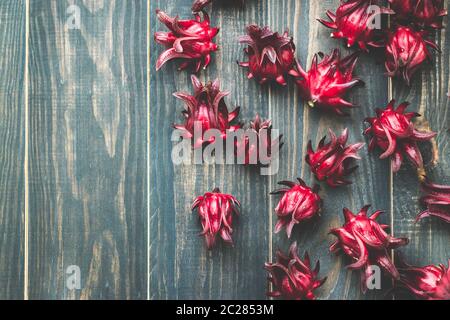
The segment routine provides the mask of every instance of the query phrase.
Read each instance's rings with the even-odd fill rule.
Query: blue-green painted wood
[[[428,143],[422,143],[420,146],[424,153],[425,169],[430,180],[438,184],[450,185],[450,135],[449,131],[450,125],[450,103],[448,95],[450,88],[449,66],[450,62],[450,33],[448,28],[436,32],[435,40],[442,50],[441,54],[435,54],[430,64],[426,65],[413,79],[410,88],[400,81],[394,81],[394,87],[393,97],[399,101],[407,101],[411,102],[410,111],[418,111],[423,116],[415,121],[421,130],[432,130],[438,133],[435,142],[439,160],[435,164],[431,155],[432,146]],[[420,190],[416,170],[406,163],[398,174],[394,176],[393,194],[394,204],[394,216],[395,234],[408,236],[411,240],[409,245],[401,250],[404,258],[410,263],[419,266],[442,263],[447,264],[450,254],[450,225],[438,219],[430,218],[416,224],[414,219],[424,208],[417,202],[422,194]],[[410,297],[402,295],[402,299]],[[448,16],[445,22],[448,26]]]
[[[273,242],[274,252],[278,247],[286,251],[293,240],[298,242],[300,253],[308,250],[313,260],[321,259],[321,276],[328,276],[328,280],[318,292],[319,299],[373,299],[382,298],[385,290],[368,292],[365,296],[361,294],[359,273],[346,270],[345,266],[351,262],[347,258],[332,256],[328,251],[329,245],[336,239],[328,234],[329,230],[343,224],[342,208],[347,207],[356,213],[366,204],[372,204],[373,208],[389,210],[389,169],[364,148],[359,152],[363,159],[357,163],[361,167],[349,178],[354,183],[348,187],[330,188],[324,183],[319,183],[321,187],[320,195],[324,201],[321,216],[294,229],[292,239],[288,240],[285,232],[275,235]],[[283,151],[284,160],[279,173],[272,181],[272,185],[281,180],[293,180],[297,177],[301,177],[310,185],[317,183],[304,159],[306,154],[306,146],[310,139],[315,147],[323,136],[327,135],[330,127],[337,135],[345,128],[349,128],[349,143],[361,142],[365,140],[362,134],[363,128],[363,119],[372,113],[373,108],[386,102],[388,93],[388,81],[384,74],[384,68],[374,61],[379,58],[379,53],[373,53],[370,57],[362,55],[355,71],[356,75],[366,82],[366,86],[354,89],[348,98],[360,107],[351,111],[349,117],[340,117],[313,109],[297,98],[295,90],[286,91],[280,89],[272,90],[271,111],[274,121],[283,130],[286,137],[286,147]],[[345,42],[329,38],[331,30],[326,28],[315,19],[324,17],[327,10],[335,11],[340,1],[293,1],[269,1],[269,22],[280,31],[287,27],[292,30],[301,64],[306,69],[310,68],[313,55],[320,51],[328,54],[335,48],[340,48],[343,56],[354,51],[345,49]],[[381,220],[389,224],[389,211]],[[272,211],[277,202],[273,202],[271,207]],[[280,16],[279,12],[287,12]]]
[[[181,121],[182,104],[171,95],[176,91],[190,91],[189,72],[177,72],[174,64],[168,64],[158,74],[154,70],[155,61],[162,48],[154,43],[146,29],[150,22],[151,33],[165,28],[156,20],[155,9],[160,8],[172,15],[190,16],[191,0],[151,1],[149,17],[146,1],[30,1],[30,38],[25,40],[25,1],[4,0],[0,4],[0,30],[4,35],[0,44],[0,100],[1,104],[0,135],[4,144],[0,159],[2,165],[0,201],[0,298],[22,298],[24,291],[24,218],[29,218],[28,296],[35,299],[146,299],[148,285],[150,299],[264,299],[267,285],[263,263],[273,258],[277,247],[286,250],[292,241],[298,241],[300,250],[308,250],[313,259],[321,259],[321,275],[328,275],[328,281],[318,292],[319,299],[384,299],[391,281],[384,281],[382,290],[361,295],[358,275],[343,268],[350,261],[328,254],[328,246],[333,240],[327,231],[342,224],[342,207],[348,207],[354,211],[368,203],[387,212],[381,221],[392,225],[395,236],[409,236],[412,244],[400,250],[409,262],[421,265],[446,261],[449,256],[449,230],[447,225],[433,218],[414,225],[414,217],[422,210],[417,202],[420,194],[415,170],[407,165],[390,181],[389,164],[363,149],[359,169],[351,178],[355,184],[334,190],[322,184],[321,195],[325,201],[321,217],[294,230],[293,239],[287,241],[285,233],[274,235],[276,197],[269,196],[277,181],[302,177],[311,185],[314,181],[303,159],[308,139],[317,143],[330,127],[336,131],[349,127],[351,142],[362,141],[363,119],[372,114],[375,107],[385,106],[390,97],[412,102],[411,108],[420,111],[430,128],[439,133],[436,142],[439,158],[438,166],[427,165],[427,173],[435,182],[449,184],[448,105],[450,48],[448,30],[437,31],[436,39],[443,49],[434,62],[415,78],[410,88],[394,80],[391,93],[378,54],[362,57],[356,72],[367,84],[351,93],[350,99],[360,105],[348,118],[340,118],[308,109],[297,95],[295,87],[260,86],[254,81],[247,80],[245,73],[234,61],[246,59],[237,40],[250,22],[266,25],[279,32],[288,27],[294,37],[300,62],[308,68],[314,53],[338,47],[347,52],[343,43],[329,38],[329,31],[315,20],[339,5],[337,0],[315,2],[303,0],[245,0],[245,6],[217,1],[209,9],[213,23],[222,28],[217,40],[221,46],[208,70],[199,75],[203,81],[220,77],[223,89],[232,91],[227,100],[230,109],[241,105],[241,120],[250,120],[257,112],[271,119],[284,136],[280,171],[274,177],[262,177],[257,170],[236,166],[173,166],[171,160],[171,124]],[[236,196],[243,204],[242,216],[235,225],[235,248],[219,246],[211,252],[205,249],[198,220],[189,207],[194,197],[216,187]],[[77,264],[81,270],[81,290],[69,290],[66,286],[66,267]],[[67,9],[73,3],[80,8],[81,30],[66,29]],[[25,99],[29,102],[29,143],[28,174],[24,175]],[[150,186],[146,184],[147,140],[147,106],[150,110]],[[24,96],[25,44],[29,42],[29,97]],[[151,45],[151,78],[147,79],[147,44]],[[28,215],[24,214],[24,185],[29,185]],[[148,85],[150,89],[150,107],[146,103]],[[151,242],[147,248],[147,231]]]
[[[29,110],[30,114],[29,201],[30,234],[29,265],[29,298],[34,299],[145,299],[147,295],[147,207],[146,168],[147,112],[146,108],[147,84],[146,74],[147,66],[147,4],[146,0],[126,1],[38,1],[30,1],[30,60],[29,67],[30,81]],[[67,268],[72,265],[80,266],[81,274],[81,286],[79,290],[72,290],[66,286]],[[70,4],[80,9],[80,29],[68,29],[66,23],[72,13],[66,13]]]
[[[1,147],[0,156],[0,166],[1,170],[0,177],[0,299],[23,299],[24,263],[24,226],[23,222],[24,214],[24,161],[25,125],[24,121],[25,101],[24,91],[25,57],[26,16],[25,1],[13,0],[6,0],[0,2],[0,132]]]
[[[152,70],[150,102],[151,128],[151,173],[150,182],[151,188],[150,211],[150,299],[238,299],[251,299],[264,298],[266,288],[265,275],[261,267],[268,258],[270,233],[268,205],[269,178],[261,176],[255,170],[237,166],[206,165],[190,166],[173,166],[171,162],[171,144],[172,123],[181,121],[182,103],[172,96],[173,91],[192,91],[189,72],[176,72],[176,65],[169,63],[158,74],[154,70],[155,61],[162,48],[151,41],[151,66]],[[231,91],[230,97],[225,98],[231,111],[237,105],[241,106],[241,119],[251,120],[257,111],[263,116],[268,116],[268,92],[262,94],[258,85],[246,79],[245,71],[238,67],[235,60],[244,58],[241,46],[237,44],[237,36],[245,32],[245,21],[256,21],[267,13],[267,2],[250,2],[243,8],[238,5],[214,6],[211,19],[222,31],[217,39],[222,48],[214,55],[212,66],[200,74],[202,82],[220,77],[223,89]],[[220,246],[211,252],[206,251],[203,239],[197,235],[201,231],[198,219],[189,209],[195,197],[218,186],[224,192],[234,194],[242,203],[243,210],[234,229],[235,248]],[[181,18],[190,17],[191,1],[151,1],[151,25],[152,33],[165,27],[157,21],[154,12],[158,7],[171,15],[179,14]]]
[[[282,165],[278,174],[268,178],[260,177],[258,172],[239,167],[207,166],[193,166],[175,167],[170,164],[172,122],[180,121],[182,105],[170,95],[175,91],[190,90],[189,72],[176,72],[176,65],[170,63],[158,73],[153,72],[150,82],[151,90],[151,159],[151,184],[159,187],[151,192],[150,247],[150,297],[155,299],[176,298],[207,298],[214,299],[237,298],[263,298],[267,286],[263,263],[273,257],[277,247],[287,250],[289,243],[284,234],[273,235],[273,227],[276,221],[273,210],[278,200],[267,195],[279,180],[292,180],[301,175],[309,182],[313,180],[303,161],[307,140],[318,141],[330,126],[337,131],[349,126],[351,133],[350,141],[362,141],[363,120],[375,106],[386,102],[388,95],[388,81],[381,66],[368,58],[363,58],[357,73],[370,85],[353,93],[353,100],[363,107],[352,112],[352,117],[344,119],[318,113],[314,110],[305,110],[292,83],[286,89],[273,86],[260,86],[255,82],[246,79],[244,70],[240,70],[233,62],[244,58],[242,47],[237,42],[237,37],[244,32],[246,25],[253,23],[268,25],[275,30],[282,31],[288,28],[294,36],[298,54],[303,64],[309,64],[315,52],[343,46],[341,42],[329,39],[329,31],[322,27],[315,19],[324,15],[325,11],[337,6],[338,1],[324,1],[316,4],[305,1],[246,1],[244,9],[216,1],[212,8],[212,21],[222,28],[217,40],[222,49],[214,56],[210,69],[200,75],[203,80],[219,76],[226,89],[232,89],[228,105],[241,104],[243,119],[249,119],[256,112],[272,119],[275,127],[283,133],[285,145],[281,153]],[[320,293],[319,298],[345,299],[382,297],[383,292],[373,292],[362,298],[359,289],[359,278],[344,269],[345,261],[328,254],[328,246],[333,238],[326,236],[329,229],[340,225],[342,207],[347,206],[355,210],[370,202],[378,209],[389,209],[389,168],[364,150],[359,172],[352,177],[356,184],[350,187],[334,190],[325,187],[320,194],[326,199],[322,218],[296,230],[294,240],[299,240],[300,250],[309,249],[314,258],[321,258],[323,274],[329,274],[330,279]],[[235,249],[219,247],[211,253],[206,251],[202,240],[195,236],[200,230],[197,218],[190,213],[189,207],[194,197],[217,186],[237,196],[243,203],[243,217],[235,228]],[[164,30],[153,12],[157,8],[182,18],[189,17],[191,1],[156,1],[152,3],[151,31]],[[152,59],[150,63],[153,69],[157,57],[163,49],[152,41],[151,46]],[[387,214],[383,222],[390,221]]]

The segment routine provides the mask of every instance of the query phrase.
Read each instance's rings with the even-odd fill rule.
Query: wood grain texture
[[[174,91],[191,90],[188,72],[177,73],[175,64],[168,64],[160,73],[153,73],[151,80],[151,140],[152,144],[151,185],[158,185],[158,190],[151,190],[150,265],[150,298],[207,298],[211,299],[240,298],[263,298],[266,287],[266,276],[262,268],[264,261],[271,259],[277,247],[286,250],[290,243],[284,233],[274,236],[273,229],[276,219],[273,212],[277,199],[267,195],[274,189],[277,181],[302,177],[309,183],[313,181],[304,162],[304,152],[308,140],[318,141],[330,127],[337,131],[350,127],[350,141],[362,141],[362,121],[374,107],[387,101],[387,79],[382,68],[369,58],[364,58],[357,72],[370,86],[356,91],[351,98],[363,107],[353,111],[351,118],[339,118],[303,108],[303,102],[298,98],[295,87],[260,86],[254,81],[246,80],[245,70],[240,70],[233,61],[243,59],[242,47],[237,42],[237,36],[242,34],[249,23],[267,25],[280,32],[288,28],[294,37],[300,59],[309,65],[314,53],[321,50],[326,52],[335,47],[342,47],[342,43],[329,39],[329,32],[314,19],[323,16],[326,10],[336,8],[338,1],[311,2],[307,1],[246,1],[245,10],[218,2],[214,5],[212,18],[222,29],[217,41],[222,45],[209,70],[201,75],[203,80],[219,77],[227,90],[231,89],[230,105],[238,104],[242,106],[242,119],[249,119],[257,112],[272,119],[274,125],[284,136],[285,145],[281,152],[281,168],[277,175],[270,177],[261,177],[258,172],[236,166],[192,166],[174,167],[169,165],[171,148],[171,124],[180,120],[182,105],[170,96]],[[341,212],[345,205],[355,211],[370,202],[378,209],[389,209],[389,168],[363,150],[364,156],[357,174],[353,176],[354,186],[332,190],[325,187],[321,193],[325,200],[324,212],[321,219],[296,229],[293,239],[299,241],[300,250],[308,249],[313,257],[321,259],[324,276],[328,272],[330,279],[320,293],[320,298],[344,299],[381,297],[383,293],[375,292],[361,298],[359,287],[359,277],[344,269],[345,262],[340,258],[329,256],[328,247],[332,239],[327,236],[329,229],[342,223]],[[189,207],[194,197],[214,187],[219,186],[223,191],[233,193],[243,204],[243,216],[236,228],[234,249],[220,247],[212,252],[207,252],[202,242],[196,235],[200,230],[196,216],[191,215]],[[172,15],[178,14],[182,17],[189,15],[191,1],[178,0],[170,2],[154,1],[151,11],[160,8]],[[152,42],[152,67],[162,49]],[[151,20],[152,32],[164,29],[153,14]]]
[[[30,209],[29,298],[34,299],[146,299],[147,269],[146,241],[147,235],[146,190],[146,94],[147,43],[146,36],[147,4],[146,0],[126,1],[37,1],[30,2],[30,62],[29,66],[30,82],[30,157],[29,161]],[[66,270],[71,264],[81,268],[81,290],[69,290],[66,286]],[[66,23],[70,15],[66,11],[70,4],[80,8],[80,29],[68,29]]]
[[[414,219],[422,209],[418,202],[420,193],[416,172],[407,162],[391,181],[389,163],[362,149],[359,169],[350,177],[354,185],[333,189],[321,182],[324,205],[320,218],[295,228],[292,239],[288,240],[285,233],[273,234],[276,219],[274,209],[279,198],[270,196],[278,181],[302,178],[311,185],[316,182],[304,160],[308,139],[316,145],[331,127],[337,134],[346,127],[350,129],[349,143],[363,141],[363,119],[374,114],[374,107],[384,107],[391,97],[412,102],[410,108],[424,115],[418,126],[427,125],[438,134],[436,142],[440,157],[437,166],[431,165],[429,156],[425,156],[427,175],[436,183],[450,184],[449,149],[450,33],[448,29],[436,32],[436,39],[443,51],[415,77],[410,88],[399,81],[392,81],[392,93],[379,54],[362,55],[356,73],[367,85],[353,91],[348,99],[361,106],[344,119],[305,106],[292,82],[285,89],[274,85],[262,86],[246,77],[246,71],[235,63],[246,59],[237,38],[252,22],[281,32],[288,28],[294,39],[301,64],[308,69],[315,53],[341,47],[342,53],[349,53],[342,41],[330,39],[330,31],[315,20],[338,7],[339,0],[310,1],[304,0],[246,0],[244,8],[236,1],[216,1],[208,10],[214,24],[222,29],[217,39],[220,47],[208,69],[199,75],[203,82],[220,78],[223,89],[232,92],[226,99],[229,109],[241,106],[241,121],[249,121],[257,114],[273,120],[274,128],[284,135],[280,171],[272,177],[262,176],[258,169],[232,165],[196,165],[176,166],[172,164],[172,124],[181,122],[182,103],[171,95],[174,91],[192,92],[189,71],[177,72],[175,63],[169,63],[159,72],[154,71],[155,61],[163,49],[151,39],[155,31],[165,29],[154,13],[157,8],[182,18],[191,16],[191,0],[84,0],[30,0],[29,35],[26,39],[26,0],[1,0],[0,8],[0,137],[3,142],[0,154],[0,299],[129,299],[264,299],[267,286],[264,262],[274,259],[276,249],[287,250],[292,241],[297,241],[301,252],[308,250],[313,260],[321,260],[321,275],[329,277],[326,284],[317,291],[319,299],[384,299],[392,283],[386,278],[382,290],[361,294],[358,274],[344,269],[349,260],[329,254],[328,248],[334,237],[327,235],[329,229],[343,224],[342,208],[347,207],[356,213],[365,204],[388,211],[379,221],[392,225],[394,235],[410,237],[411,244],[399,250],[410,263],[420,265],[445,262],[450,255],[450,227],[434,217],[415,224]],[[220,245],[210,252],[206,248],[197,215],[190,212],[192,199],[215,187],[236,196],[242,203],[242,212],[234,227],[235,248]],[[68,267],[73,265],[81,268],[81,290],[70,290],[66,285]],[[80,8],[80,29],[68,30],[66,23],[70,4]],[[430,144],[421,145],[425,155],[430,154]],[[396,298],[410,297],[398,291]],[[147,62],[147,45],[152,58]],[[25,225],[29,225],[29,235],[25,236]],[[150,109],[150,129],[146,122]],[[152,69],[148,80],[147,67]],[[28,237],[28,252],[24,247]]]
[[[24,157],[25,131],[24,114],[25,108],[24,104],[25,44],[25,33],[26,19],[25,1],[7,0],[0,2],[0,108],[0,140],[2,141],[0,155],[0,253],[0,299],[23,299],[24,263],[24,226],[23,222],[24,214]]]
[[[171,160],[172,141],[170,141],[173,123],[182,121],[183,104],[172,96],[173,92],[181,91],[192,92],[189,72],[176,72],[176,65],[169,63],[158,73],[154,72],[155,61],[162,48],[151,42],[151,65],[152,69],[151,88],[151,170],[150,185],[159,187],[151,189],[150,209],[150,299],[264,299],[266,287],[265,275],[262,266],[268,258],[270,230],[268,214],[268,178],[259,175],[257,171],[239,166],[207,165],[173,166]],[[245,71],[237,67],[236,60],[243,58],[242,47],[237,44],[237,36],[245,32],[243,21],[257,21],[266,10],[265,1],[248,3],[245,9],[233,5],[214,7],[212,20],[223,30],[217,39],[221,46],[220,50],[213,58],[213,64],[200,77],[203,82],[220,77],[223,90],[231,90],[231,95],[226,98],[230,111],[237,105],[241,106],[241,119],[251,120],[257,111],[263,116],[268,116],[268,93],[262,95],[257,84],[246,79]],[[243,209],[234,229],[235,248],[220,246],[211,252],[207,251],[202,238],[197,235],[202,231],[197,216],[191,213],[190,207],[195,197],[211,190],[218,186],[223,192],[235,195],[243,203]],[[165,29],[156,19],[154,12],[158,7],[171,15],[179,14],[182,18],[190,16],[191,1],[151,1],[151,28],[152,32]]]
[[[342,210],[345,206],[356,213],[366,204],[372,204],[374,209],[389,210],[388,167],[373,156],[368,154],[366,148],[359,152],[363,159],[357,163],[360,167],[350,178],[352,185],[333,189],[321,182],[320,195],[324,201],[321,217],[296,228],[290,241],[284,231],[274,237],[274,252],[277,247],[287,250],[291,242],[297,240],[301,254],[307,249],[314,261],[320,259],[322,276],[328,275],[328,280],[318,292],[320,299],[374,299],[383,297],[384,292],[376,290],[368,292],[365,296],[361,294],[359,273],[346,270],[344,266],[351,262],[343,257],[330,255],[328,249],[334,237],[328,235],[329,229],[341,226],[344,222]],[[364,141],[362,134],[364,118],[371,114],[374,107],[386,101],[388,84],[382,66],[376,63],[378,56],[373,54],[369,56],[362,56],[355,71],[356,75],[366,82],[366,87],[354,89],[348,99],[361,107],[351,111],[349,117],[339,117],[310,108],[297,97],[295,90],[276,89],[272,91],[271,114],[276,126],[281,127],[286,139],[286,147],[282,152],[284,159],[278,176],[274,177],[272,185],[278,180],[293,180],[297,177],[303,178],[308,185],[316,183],[305,160],[307,141],[312,140],[314,147],[328,132],[329,127],[338,135],[345,128],[349,128],[349,144]],[[339,6],[339,1],[292,1],[269,1],[269,9],[270,25],[278,30],[282,30],[287,27],[292,30],[297,46],[298,55],[304,68],[309,70],[314,54],[320,51],[329,54],[333,48],[340,48],[343,56],[351,52],[344,49],[344,42],[330,38],[330,30],[321,25],[316,19],[325,17],[326,10],[334,11]],[[379,220],[389,222],[389,213]],[[279,12],[289,12],[281,16]],[[271,211],[276,205],[272,204]]]
[[[431,147],[429,143],[420,144],[424,158],[428,177],[436,183],[450,185],[450,136],[449,132],[450,124],[449,99],[447,95],[450,91],[449,65],[450,61],[450,35],[447,16],[446,21],[447,28],[436,32],[435,41],[442,48],[442,53],[436,53],[432,62],[424,67],[423,71],[419,71],[413,79],[410,88],[401,81],[397,80],[393,82],[393,96],[398,102],[407,101],[411,102],[410,111],[418,111],[423,116],[415,121],[419,128],[429,128],[438,133],[436,140],[439,156],[438,165],[433,165],[431,159]],[[417,202],[421,195],[416,170],[406,161],[399,173],[394,176],[393,194],[394,200],[394,229],[396,235],[410,237],[410,244],[401,250],[404,257],[410,264],[423,265],[446,263],[450,255],[450,225],[440,220],[433,218],[426,219],[416,224],[414,219],[424,208]]]

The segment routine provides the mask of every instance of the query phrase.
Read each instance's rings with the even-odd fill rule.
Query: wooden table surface
[[[373,114],[374,107],[384,107],[391,98],[410,101],[438,135],[439,162],[437,167],[427,166],[428,175],[437,182],[450,184],[449,93],[450,33],[448,29],[436,32],[436,40],[443,50],[413,79],[411,87],[388,79],[379,56],[364,55],[355,71],[367,84],[351,92],[351,100],[361,106],[344,119],[304,107],[293,84],[285,88],[259,85],[246,79],[246,72],[235,63],[245,58],[237,39],[251,22],[280,31],[288,28],[293,36],[302,65],[309,65],[314,53],[338,47],[345,51],[343,42],[330,39],[330,31],[315,20],[337,7],[338,0],[315,1],[299,0],[245,0],[245,6],[215,3],[211,15],[213,23],[222,29],[216,41],[221,45],[208,69],[199,75],[203,81],[220,78],[223,88],[232,91],[227,100],[229,106],[241,105],[241,119],[251,119],[256,112],[273,120],[273,124],[284,136],[280,170],[275,176],[261,176],[257,170],[239,166],[209,165],[176,166],[171,163],[171,124],[181,120],[182,103],[172,96],[173,91],[191,91],[189,72],[178,72],[174,63],[168,63],[158,74],[153,68],[162,48],[153,42],[153,32],[165,29],[153,13],[158,7],[171,15],[190,16],[191,0],[1,0],[0,9],[0,299],[264,299],[267,286],[264,262],[271,260],[277,248],[286,250],[290,243],[284,233],[274,234],[276,198],[268,196],[278,181],[301,177],[309,184],[315,182],[304,160],[307,141],[318,142],[331,127],[335,132],[349,127],[351,142],[363,141],[363,119]],[[298,241],[300,250],[308,250],[314,260],[321,259],[321,275],[328,275],[328,280],[318,293],[320,299],[384,299],[390,286],[387,279],[381,289],[361,295],[358,274],[344,268],[349,261],[329,254],[328,247],[332,240],[328,229],[342,225],[342,207],[356,211],[366,203],[387,211],[381,220],[391,226],[393,235],[410,237],[410,244],[400,250],[409,262],[420,265],[444,262],[450,257],[450,226],[432,218],[415,225],[414,219],[421,209],[417,202],[420,193],[415,170],[407,163],[398,174],[392,174],[388,162],[365,150],[351,186],[331,190],[323,184],[320,194],[325,201],[321,218],[296,228],[292,240]],[[243,204],[242,215],[235,227],[235,248],[219,245],[214,251],[206,251],[197,217],[189,211],[193,198],[215,187],[235,195]],[[80,269],[81,285],[79,289],[68,286],[70,265]],[[66,24],[73,13],[74,4],[80,13],[80,29],[69,29]]]

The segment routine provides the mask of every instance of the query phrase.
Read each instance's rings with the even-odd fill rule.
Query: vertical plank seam
[[[392,167],[389,162],[389,198],[390,212],[390,216],[391,222],[390,220],[391,230],[391,235],[394,236],[394,207],[393,194],[394,174],[392,168]],[[393,79],[389,78],[388,83],[388,99],[390,102],[393,98],[393,85],[392,80]],[[394,256],[392,256],[392,259],[394,259]]]
[[[147,0],[147,33],[146,37],[147,45],[147,102],[147,137],[146,141],[147,153],[147,189],[146,187],[147,195],[147,300],[150,300],[150,236],[150,79],[150,41],[151,30],[150,23],[150,0]]]
[[[394,202],[393,198],[394,180],[394,174],[391,163],[389,161],[389,187],[388,185],[389,193],[389,200],[390,222],[390,230],[391,236],[395,237],[394,222]],[[393,89],[393,81],[392,77],[388,77],[388,102],[392,100],[394,96]],[[391,250],[391,258],[393,263],[395,264],[394,250]],[[391,17],[389,14],[388,19],[388,27],[390,30],[391,24]],[[395,300],[395,294],[393,294],[392,299]],[[395,284],[394,279],[392,283],[393,287]],[[390,10],[390,3],[388,3],[388,7]]]
[[[29,67],[29,43],[30,5],[30,0],[25,0],[25,56],[24,83],[24,104],[25,108],[24,113],[25,134],[24,159],[24,231],[24,284],[23,291],[24,300],[28,300],[28,263],[29,249],[28,245],[29,237],[28,233],[29,231],[29,184],[28,160],[29,154],[28,155],[29,143],[29,113],[28,115],[29,107]]]
[[[273,209],[272,197],[269,196],[269,221],[268,219],[269,225],[269,249],[268,247],[269,253],[269,262],[272,263],[273,251],[273,233],[272,235],[273,229],[273,219],[272,214],[273,216],[272,207]],[[269,87],[269,115],[271,119],[272,117],[272,107],[271,100],[272,96],[271,94],[271,90]],[[272,192],[273,188],[273,176],[269,179],[269,192]]]
[[[268,219],[269,227],[269,234],[268,238],[269,246],[268,250],[269,256],[269,260],[268,258],[269,263],[273,263],[273,216],[272,218],[273,212],[273,202],[272,197],[269,196],[269,221]],[[272,90],[269,86],[268,98],[269,118],[272,119]],[[269,1],[267,4],[267,9],[268,13],[267,17],[268,21],[268,25],[271,26],[271,7]],[[273,191],[273,176],[269,179],[269,192]],[[268,290],[273,292],[273,285],[270,281]]]

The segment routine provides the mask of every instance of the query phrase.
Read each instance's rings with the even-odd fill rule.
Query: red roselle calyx
[[[157,17],[171,31],[167,32],[156,32],[154,37],[156,42],[165,46],[168,49],[162,53],[157,60],[156,69],[158,70],[167,62],[174,59],[181,59],[185,61],[180,65],[179,70],[185,69],[190,66],[194,67],[195,72],[198,72],[203,65],[204,70],[209,64],[211,60],[211,53],[218,50],[218,46],[212,41],[218,33],[220,29],[211,27],[209,16],[203,11],[203,21],[198,13],[195,14],[195,20],[181,20],[177,17],[171,19],[167,14],[160,10],[156,10]]]
[[[174,125],[175,129],[182,130],[184,138],[191,139],[195,137],[194,148],[202,147],[206,143],[212,143],[214,138],[204,141],[203,135],[207,130],[216,129],[222,133],[222,137],[225,138],[227,131],[234,131],[240,128],[241,124],[232,125],[231,123],[238,117],[240,109],[236,108],[233,112],[229,113],[228,108],[224,100],[224,98],[230,93],[226,91],[220,91],[220,83],[218,79],[203,85],[197,77],[192,74],[191,78],[194,89],[194,95],[182,92],[175,93],[174,96],[182,100],[185,104],[185,109],[183,112],[185,119],[185,124]],[[197,124],[200,134],[196,136],[194,133]]]
[[[414,74],[425,61],[431,58],[431,54],[427,46],[429,46],[439,51],[439,47],[431,41],[426,39],[426,31],[416,31],[408,27],[399,26],[389,34],[386,49],[386,60],[385,65],[387,72],[390,77],[402,76],[409,86],[411,79]]]
[[[334,112],[340,115],[347,114],[344,110],[355,106],[343,98],[348,91],[355,86],[364,83],[360,80],[352,75],[358,58],[357,52],[341,59],[340,50],[336,49],[329,55],[323,55],[323,53],[316,54],[313,59],[311,68],[307,73],[297,61],[297,70],[289,72],[296,78],[296,82],[301,96],[307,102],[310,107],[316,107]],[[322,60],[319,64],[318,60],[319,55]]]
[[[444,9],[444,0],[389,0],[391,8],[395,11],[397,20],[401,23],[405,23],[409,24],[411,22],[420,27],[425,28],[430,27],[428,28],[441,29],[443,26],[443,17],[447,15],[447,10]]]
[[[375,220],[383,211],[376,211],[369,217],[366,215],[370,206],[364,206],[356,216],[346,208],[343,211],[345,219],[345,224],[340,228],[333,229],[329,232],[338,238],[330,247],[330,251],[333,253],[341,251],[347,256],[351,258],[354,262],[347,267],[350,269],[361,270],[361,286],[364,293],[367,289],[367,280],[372,274],[372,270],[371,266],[376,265],[382,268],[395,279],[399,279],[400,275],[391,260],[389,250],[397,248],[405,245],[409,242],[407,238],[393,238],[384,231],[389,226],[380,224]]]
[[[202,234],[205,238],[208,249],[212,249],[216,242],[217,234],[227,243],[232,245],[233,243],[231,236],[233,231],[232,227],[233,215],[239,215],[240,202],[236,198],[231,195],[221,193],[218,187],[211,192],[208,192],[203,195],[196,198],[192,206],[192,210],[196,209],[200,218],[203,230]]]
[[[421,213],[417,218],[417,221],[427,217],[436,217],[441,219],[450,224],[450,186],[442,185],[435,184],[428,180],[425,180],[421,185],[424,195],[419,201],[425,206],[426,206],[426,210]]]
[[[305,251],[304,260],[301,260],[297,253],[297,244],[295,241],[291,246],[288,255],[285,254],[279,250],[276,252],[277,259],[276,263],[266,263],[265,268],[269,273],[269,282],[271,282],[274,289],[266,294],[270,297],[277,297],[289,300],[311,300],[315,299],[314,290],[323,285],[327,278],[319,280],[317,278],[320,268],[320,264],[318,260],[314,269],[311,269],[310,259],[308,253]]]
[[[450,300],[450,259],[448,268],[443,264],[435,265],[431,265],[423,267],[417,267],[408,265],[402,261],[402,266],[399,267],[400,277],[400,282],[411,292],[420,299],[431,300]]]
[[[364,132],[365,135],[371,135],[369,146],[371,152],[377,145],[383,152],[379,159],[391,158],[391,165],[393,172],[397,172],[400,168],[405,154],[413,164],[418,168],[423,168],[423,158],[417,145],[417,141],[426,141],[431,139],[437,135],[433,132],[420,132],[415,129],[411,119],[421,116],[416,112],[404,113],[409,104],[408,102],[404,102],[394,109],[395,104],[395,100],[392,100],[385,110],[376,109],[376,117],[364,119],[370,125]]]
[[[295,60],[295,46],[292,37],[288,37],[288,31],[281,35],[277,32],[273,32],[267,27],[261,28],[255,25],[251,25],[247,27],[247,34],[239,38],[239,42],[249,46],[243,50],[249,57],[249,61],[239,63],[240,66],[249,68],[248,79],[254,78],[262,84],[271,81],[275,81],[281,85],[286,85],[286,78],[289,72],[294,68]]]
[[[308,142],[306,161],[310,167],[311,170],[319,181],[326,181],[329,186],[334,187],[350,184],[350,181],[345,180],[345,177],[357,169],[357,166],[353,167],[350,166],[352,159],[361,159],[357,153],[365,144],[363,143],[358,143],[346,146],[348,138],[348,129],[345,129],[339,139],[330,128],[329,131],[330,141],[326,145],[325,142],[326,136],[320,141],[316,151],[313,150],[311,141]]]
[[[330,11],[326,13],[330,21],[319,19],[317,20],[327,27],[336,30],[330,35],[334,38],[342,38],[347,39],[347,45],[350,47],[356,44],[364,51],[368,51],[368,47],[381,47],[385,44],[381,30],[381,14],[385,14],[392,13],[392,11],[378,5],[379,1],[367,0],[350,0],[348,1],[342,1],[335,14]],[[380,25],[376,25],[378,22]]]
[[[308,220],[319,214],[322,202],[322,201],[317,192],[319,191],[319,186],[316,185],[312,188],[308,187],[302,179],[298,178],[298,183],[288,181],[284,181],[277,183],[286,187],[272,192],[271,194],[282,194],[282,197],[275,209],[275,211],[279,219],[275,227],[275,233],[279,232],[284,228],[286,228],[286,232],[289,239],[291,236],[293,227],[300,222]]]
[[[252,140],[249,134],[246,134],[243,139],[239,139],[236,148],[236,155],[239,162],[243,160],[243,164],[248,165],[258,164],[259,165],[267,165],[271,163],[272,158],[276,156],[283,144],[281,143],[282,135],[272,140],[272,125],[271,120],[264,120],[257,114],[254,120],[250,122],[250,127],[248,130],[253,132],[256,139]]]

